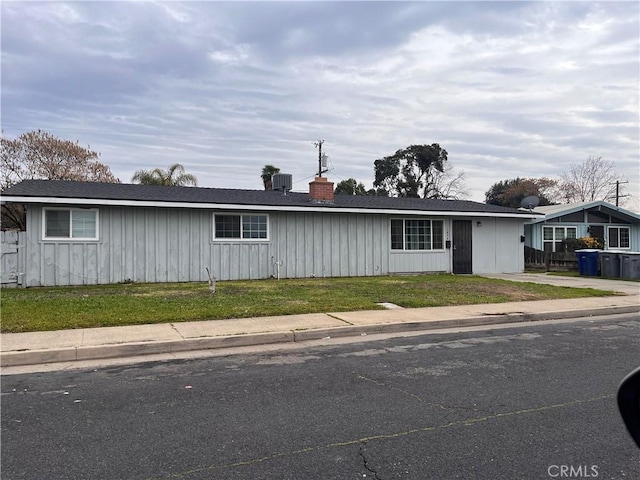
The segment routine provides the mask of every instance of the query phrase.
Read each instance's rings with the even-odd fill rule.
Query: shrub
[[[567,252],[573,252],[580,249],[601,249],[605,247],[602,240],[596,237],[584,237],[580,238],[574,239],[569,238],[562,241],[562,248]]]

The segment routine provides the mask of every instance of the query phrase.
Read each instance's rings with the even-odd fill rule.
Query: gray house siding
[[[215,210],[203,209],[99,207],[99,241],[42,240],[42,206],[33,205],[28,208],[26,286],[100,284],[130,281],[141,282],[207,281],[206,266],[219,280],[258,279],[279,275],[283,278],[377,275],[389,273],[388,254],[388,220],[384,215],[333,214],[275,212],[269,213],[269,239],[265,241],[218,241],[213,239],[213,217]]]
[[[388,221],[383,215],[364,215],[360,214],[275,212],[270,214],[271,238],[272,275],[277,271],[277,262],[281,262],[280,267],[280,276],[290,278],[312,277],[361,276],[388,273]]]
[[[491,273],[503,273],[520,272],[524,270],[524,244],[520,239],[524,232],[523,222],[519,222],[512,219],[492,218],[484,218],[472,221],[473,249],[473,270],[474,274]]]
[[[396,273],[451,272],[451,250],[429,251],[396,251],[390,249],[390,220],[398,215],[333,212],[300,212],[268,211],[268,238],[264,240],[246,240],[220,241],[213,238],[214,213],[232,213],[226,210],[178,208],[98,206],[98,241],[43,240],[43,205],[33,204],[27,208],[27,229],[25,240],[24,286],[103,284],[125,282],[182,282],[207,280],[206,266],[218,280],[263,279],[278,275],[282,278],[369,276]],[[473,273],[514,272],[523,270],[523,253],[519,237],[523,231],[523,220],[511,218],[471,217],[473,225]],[[444,233],[446,241],[451,239],[451,217],[436,217],[444,220]]]

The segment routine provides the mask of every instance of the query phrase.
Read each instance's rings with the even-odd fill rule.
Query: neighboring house
[[[519,272],[524,270],[524,223],[540,214],[468,201],[414,199],[365,196],[333,195],[333,184],[321,176],[310,183],[310,193],[273,191],[161,186],[40,180],[23,181],[2,193],[2,202],[24,204],[27,208],[27,231],[22,233],[25,264],[21,267],[18,284],[25,286],[100,284],[123,282],[166,282],[207,281],[207,267],[218,280],[355,276],[432,272],[474,273]]]
[[[640,215],[603,201],[594,201],[571,204],[536,207],[532,212],[544,214],[543,218],[535,219],[525,225],[526,246],[540,250],[559,251],[563,240],[569,238],[597,237],[603,241],[606,249],[634,251],[640,251]]]

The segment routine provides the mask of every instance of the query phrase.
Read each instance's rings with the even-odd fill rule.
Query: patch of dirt
[[[498,286],[492,285],[481,286],[473,286],[473,292],[489,295],[501,294],[506,295],[513,299],[513,301],[519,301],[538,300],[543,298],[542,296],[536,293],[524,291],[524,290],[517,286],[503,285]]]

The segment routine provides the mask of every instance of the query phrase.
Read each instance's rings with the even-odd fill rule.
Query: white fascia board
[[[227,211],[231,210],[248,211],[277,211],[300,212],[347,213],[402,215],[440,216],[459,217],[478,217],[532,219],[544,218],[544,215],[534,213],[528,214],[495,213],[487,212],[453,211],[437,211],[394,209],[343,208],[327,207],[320,204],[311,204],[307,206],[294,206],[250,205],[204,203],[169,202],[99,199],[71,198],[43,197],[24,197],[12,196],[10,202],[21,204],[27,203],[102,206],[149,207],[205,209]]]

